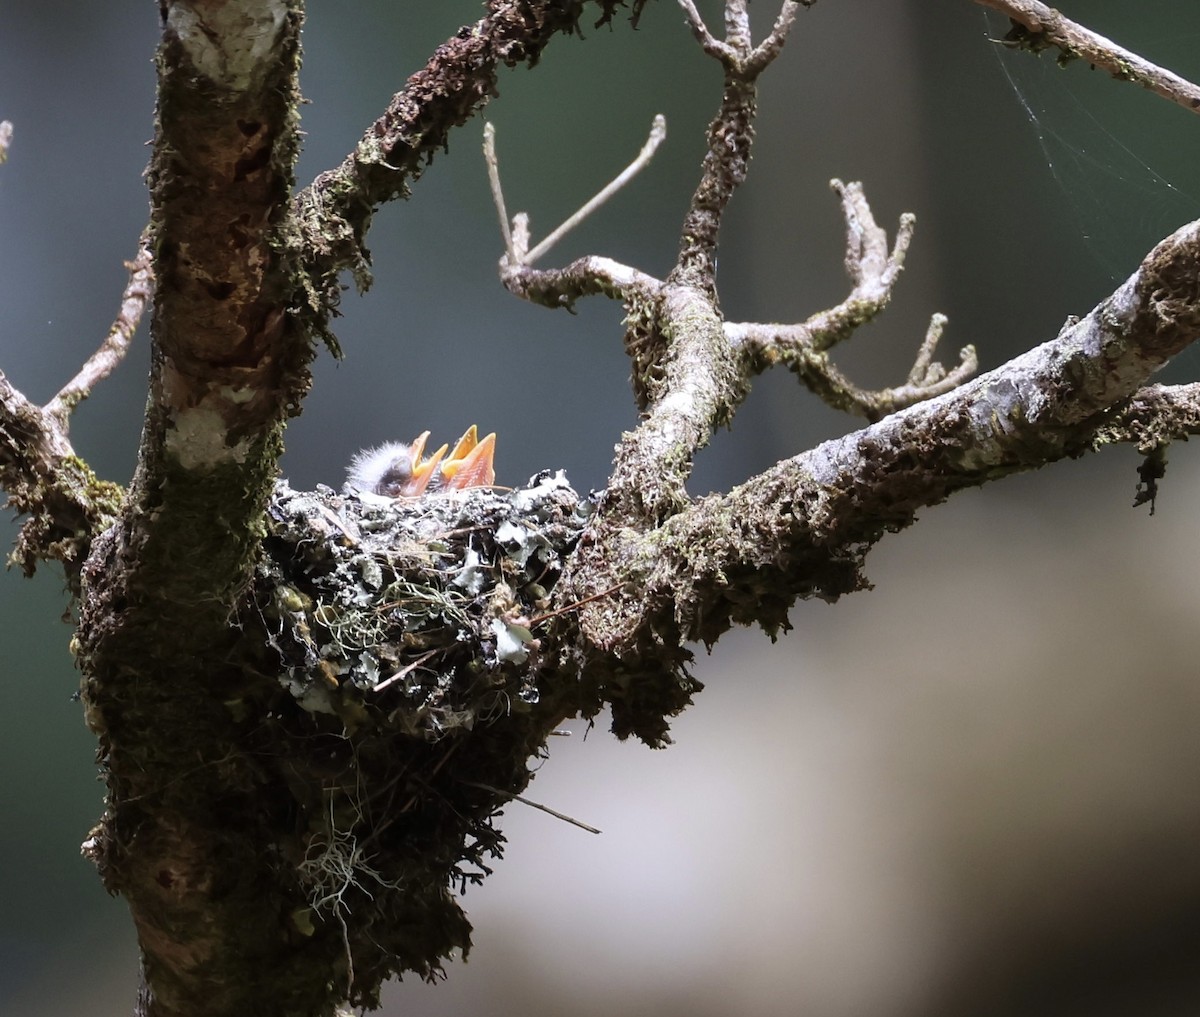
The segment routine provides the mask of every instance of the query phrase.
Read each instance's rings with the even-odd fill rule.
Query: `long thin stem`
[[[532,264],[543,255],[549,252],[556,243],[624,186],[647,165],[666,136],[666,120],[661,113],[654,118],[647,140],[633,161],[616,177],[526,254],[523,260],[525,264]]]
[[[499,173],[495,145],[495,127],[490,121],[484,124],[484,139],[483,148],[493,200],[499,217],[501,230],[505,243],[506,252],[510,260],[516,260],[512,232],[510,226]]]
[[[122,296],[120,309],[103,342],[81,367],[77,373],[44,408],[46,413],[54,418],[65,428],[68,417],[78,403],[87,398],[97,383],[112,373],[125,356],[144,311],[153,293],[154,277],[148,238],[143,234],[137,255],[133,261],[125,264],[131,275]]]

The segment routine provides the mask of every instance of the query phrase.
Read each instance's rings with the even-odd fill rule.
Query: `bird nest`
[[[300,492],[281,481],[273,495],[253,599],[267,659],[260,671],[273,675],[254,720],[247,719],[248,748],[276,795],[259,809],[280,823],[279,873],[294,931],[314,943],[325,936],[345,943],[352,998],[371,1005],[383,977],[405,971],[436,975],[443,958],[469,947],[470,924],[449,892],[482,880],[504,843],[494,818],[530,781],[529,757],[538,755],[558,721],[578,710],[578,676],[567,678],[537,637],[550,595],[592,510],[559,473],[546,472],[512,492],[478,487],[395,500],[353,490]]]
[[[273,591],[264,612],[275,635],[270,642],[285,658],[285,686],[304,711],[338,716],[349,733],[368,725],[431,739],[537,703],[540,695],[535,679],[539,644],[535,635],[537,620],[590,513],[591,502],[579,498],[560,472],[538,474],[526,487],[508,492],[476,488],[409,499],[384,498],[348,489],[341,495],[323,487],[312,493],[295,491],[281,481],[269,510],[270,529],[258,588]]]

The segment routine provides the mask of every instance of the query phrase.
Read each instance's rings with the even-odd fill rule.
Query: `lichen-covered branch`
[[[4,505],[26,517],[8,562],[19,566],[27,577],[33,575],[40,561],[53,560],[62,563],[69,591],[78,597],[80,571],[94,535],[111,523],[123,494],[117,485],[99,480],[75,453],[68,438],[68,407],[62,409],[58,397],[42,408],[29,401],[0,370],[0,487],[9,495]],[[13,124],[5,119],[0,122],[0,166],[6,162],[13,137]],[[133,313],[132,330],[141,311],[138,306]],[[127,292],[138,288],[132,278]]]
[[[106,813],[85,845],[108,889],[128,901],[143,953],[142,1017],[216,1017],[248,1013],[330,1017],[343,1000],[372,1005],[384,977],[403,969],[432,976],[446,955],[469,944],[469,924],[450,896],[451,851],[483,858],[486,818],[528,779],[524,761],[545,735],[538,726],[505,755],[513,774],[462,769],[445,761],[456,747],[409,746],[433,766],[415,777],[471,778],[474,789],[450,811],[415,809],[429,786],[399,785],[395,771],[377,775],[400,799],[388,821],[399,838],[399,856],[387,876],[389,932],[357,927],[341,903],[374,869],[345,814],[329,815],[323,770],[310,771],[285,754],[276,762],[253,743],[267,732],[266,716],[296,722],[270,750],[308,759],[317,744],[347,745],[347,730],[329,731],[300,705],[281,677],[280,634],[263,626],[281,593],[260,570],[284,427],[307,392],[315,337],[326,333],[336,272],[355,263],[374,204],[401,193],[450,130],[492,92],[498,64],[534,61],[549,37],[578,23],[584,4],[493,2],[486,41],[462,32],[415,78],[344,168],[296,202],[291,195],[298,133],[301,0],[163,0],[155,141],[149,173],[154,288],[150,396],[135,477],[108,530],[86,528],[92,551],[82,574],[81,624],[76,642],[88,722],[98,736],[109,792]],[[108,366],[95,358],[42,418],[57,419]],[[350,219],[354,250],[327,241]],[[316,669],[316,680],[339,689],[337,673]],[[619,5],[599,4],[604,19]]]
[[[112,523],[123,495],[118,485],[97,479],[87,465],[76,456],[59,417],[27,400],[0,371],[0,485],[8,494],[6,505],[26,517],[9,560],[31,577],[39,562],[49,560],[61,562],[71,594],[78,596],[80,572],[94,535]]]
[[[748,391],[751,376],[784,363],[829,404],[872,419],[954,388],[973,373],[977,363],[972,347],[962,351],[959,364],[948,371],[931,359],[946,319],[935,315],[905,384],[876,391],[863,390],[844,377],[830,361],[826,350],[872,319],[888,304],[911,240],[915,219],[903,216],[893,245],[875,221],[860,183],[831,182],[841,199],[846,226],[846,266],[853,288],[844,302],[795,326],[724,322],[719,307],[714,275],[719,229],[726,205],[747,171],[752,144],[756,79],[780,51],[799,5],[784,2],[771,35],[756,47],[752,42],[745,0],[731,0],[726,6],[726,41],[715,40],[691,0],[679,1],[701,46],[723,66],[725,86],[720,107],[708,130],[708,146],[697,185],[682,227],[680,253],[673,270],[663,282],[604,258],[584,258],[563,269],[536,270],[520,255],[526,244],[518,237],[526,218],[517,215],[501,264],[501,279],[514,294],[550,307],[571,306],[581,295],[602,294],[622,300],[627,310],[625,344],[633,362],[632,387],[644,420],[619,446],[604,508],[638,529],[652,528],[688,503],[684,488],[694,453],[708,441],[714,429],[728,423]],[[502,225],[507,224],[490,137],[485,147]]]
[[[797,5],[787,0],[769,39],[756,49],[750,37],[746,0],[729,0],[726,6],[726,41],[722,46],[705,48],[722,63],[724,81],[721,103],[709,127],[699,181],[682,224],[680,252],[657,298],[627,300],[626,347],[633,360],[633,386],[644,419],[635,431],[623,437],[615,457],[604,511],[637,528],[653,527],[688,504],[685,486],[696,451],[706,445],[716,427],[728,424],[750,388],[747,373],[741,370],[738,356],[724,334],[715,281],[716,255],[722,217],[735,190],[745,179],[753,143],[757,77],[781,51]],[[695,28],[702,25],[692,5],[682,4]],[[699,32],[703,43],[708,29]]]
[[[960,352],[960,363],[949,371],[932,359],[946,322],[944,315],[934,315],[905,384],[876,391],[863,390],[844,376],[830,360],[827,351],[878,315],[887,306],[903,266],[915,225],[913,215],[902,215],[895,240],[890,249],[886,231],[877,225],[860,183],[843,184],[839,179],[830,184],[841,197],[847,229],[846,269],[854,288],[844,301],[795,325],[725,322],[725,337],[740,351],[746,372],[756,374],[783,363],[797,374],[807,387],[832,407],[874,420],[903,407],[950,390],[971,376],[978,366],[975,351],[970,345]]]
[[[157,281],[153,303],[150,397],[136,472],[121,524],[127,553],[92,570],[104,583],[129,587],[123,594],[150,611],[165,611],[200,640],[212,637],[193,610],[203,604],[208,626],[221,626],[253,565],[262,512],[274,478],[282,425],[308,388],[307,364],[314,351],[302,317],[286,313],[298,286],[287,243],[292,169],[298,146],[297,124],[300,11],[298,0],[238,1],[219,6],[180,0],[163,4],[163,37],[158,56],[159,90],[155,143],[149,173],[152,213],[149,235]]]
[[[1057,10],[1037,0],[973,0],[978,4],[1008,15],[1014,27],[1005,40],[1008,44],[1038,52],[1049,47],[1058,48],[1063,61],[1079,58],[1110,73],[1115,79],[1133,82],[1195,113],[1200,113],[1200,87],[1176,74],[1149,61],[1066,17]]]
[[[165,0],[162,15],[155,136],[149,174],[154,275],[150,393],[136,472],[116,525],[95,539],[84,573],[78,648],[88,722],[100,739],[99,757],[108,781],[107,810],[87,845],[107,888],[126,899],[139,935],[145,978],[140,1011],[146,1017],[247,1013],[317,1012],[329,994],[318,947],[282,943],[266,864],[227,871],[217,833],[233,819],[251,836],[252,766],[238,751],[228,701],[243,681],[247,646],[239,653],[231,618],[253,575],[282,445],[282,427],[307,390],[312,346],[292,244],[291,195],[298,139],[301,0],[234,0],[218,5],[191,0]]]
[[[690,202],[681,231],[681,249],[668,282],[697,288],[709,294],[715,305],[715,263],[719,232],[725,208],[737,187],[746,179],[753,139],[753,124],[756,114],[756,79],[781,50],[793,19],[781,17],[767,49],[757,51],[750,40],[746,0],[731,0],[726,4],[727,40],[717,45],[705,28],[699,34],[707,52],[721,61],[725,78],[721,104],[708,129],[706,153],[701,166],[701,179]],[[682,3],[690,18],[700,19],[689,2]],[[797,5],[791,0],[784,0],[783,9],[794,11]]]
[[[1175,440],[1185,440],[1200,433],[1200,382],[1180,385],[1153,385],[1140,389],[1124,404],[1116,408],[1102,427],[1097,430],[1094,441],[1097,448],[1108,444],[1121,443],[1134,444],[1141,453],[1148,453]]]
[[[1161,423],[1175,434],[1192,433],[1200,410],[1197,387],[1141,390],[1147,377],[1200,336],[1200,220],[1162,241],[1124,285],[1083,319],[1034,350],[949,393],[897,412],[873,425],[782,462],[725,495],[712,495],[675,514],[653,533],[636,534],[601,517],[574,564],[565,594],[580,599],[593,589],[626,583],[602,604],[581,606],[578,619],[584,636],[632,670],[653,656],[657,645],[692,639],[712,643],[732,624],[758,624],[770,631],[786,626],[788,608],[797,597],[835,598],[867,585],[860,567],[866,552],[884,533],[907,527],[919,508],[940,502],[955,491],[1086,452],[1102,441],[1137,439],[1139,428]]]
[[[726,324],[726,335],[731,333],[739,339],[750,337],[762,343],[749,354],[755,362],[747,369],[757,373],[776,360],[762,357],[764,350],[774,353],[778,362],[786,363],[808,388],[832,408],[874,421],[905,407],[952,390],[976,373],[978,365],[974,348],[969,346],[960,351],[959,364],[949,369],[932,359],[946,322],[944,315],[934,314],[905,383],[874,390],[862,388],[849,379],[830,359],[828,353],[811,349],[796,340],[803,336],[782,331],[788,326]]]
[[[663,283],[650,275],[607,258],[596,256],[589,256],[577,260],[561,269],[528,271],[522,266],[501,269],[501,278],[509,291],[522,298],[547,307],[571,309],[578,299],[588,296],[601,295],[627,303],[646,302],[657,298],[662,293]]]
[[[118,315],[100,347],[53,399],[41,408],[32,403],[0,373],[0,487],[9,493],[7,505],[26,518],[9,560],[30,577],[40,561],[59,561],[63,566],[68,588],[75,598],[80,594],[80,571],[89,552],[93,536],[112,524],[124,493],[118,485],[98,479],[74,451],[69,439],[70,412],[122,361],[153,287],[149,252],[143,244],[135,260],[127,264],[130,274]]]
[[[314,310],[321,315],[337,304],[339,272],[350,270],[361,289],[370,284],[369,256],[364,240],[375,210],[385,201],[408,195],[410,185],[447,143],[450,131],[463,124],[497,93],[500,68],[537,64],[545,45],[557,34],[578,32],[580,19],[589,5],[582,0],[490,0],[488,15],[449,38],[393,98],[385,112],[368,127],[357,147],[338,167],[321,174],[295,199]],[[623,5],[623,0],[592,0],[598,9],[597,27],[608,23]],[[632,0],[631,18],[635,24],[646,0]]]
[[[0,372],[0,488],[9,493],[5,505],[26,517],[8,561],[20,567],[27,578],[33,575],[40,561],[57,561],[63,566],[67,587],[74,599],[80,597],[80,574],[94,535],[111,525],[124,495],[119,485],[99,479],[76,454],[69,440],[70,413],[98,381],[107,376],[123,358],[150,295],[153,277],[144,236],[135,260],[126,264],[130,274],[118,315],[101,346],[52,400],[41,408],[32,403]],[[0,166],[7,161],[13,134],[12,122],[0,120]]]
[[[716,427],[728,423],[749,389],[748,372],[741,369],[741,355],[725,335],[715,286],[715,260],[721,220],[731,196],[746,176],[752,144],[757,77],[781,50],[798,4],[785,2],[771,36],[756,48],[750,40],[746,0],[731,0],[727,7],[726,42],[715,42],[692,3],[680,2],[703,46],[722,63],[725,82],[720,107],[711,123],[699,181],[681,229],[681,247],[675,266],[664,282],[603,258],[582,259],[561,270],[537,270],[521,257],[526,241],[517,238],[526,219],[517,216],[501,264],[501,278],[513,293],[549,306],[570,306],[580,295],[603,294],[623,300],[627,311],[625,344],[633,362],[633,389],[644,420],[620,441],[608,487],[604,511],[638,528],[653,527],[688,504],[684,487],[696,451],[707,443]],[[505,216],[494,169],[493,189],[503,221]]]

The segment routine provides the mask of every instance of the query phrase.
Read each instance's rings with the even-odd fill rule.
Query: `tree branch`
[[[282,1012],[299,999],[314,1007],[330,990],[316,947],[279,941],[276,889],[266,858],[229,873],[213,835],[231,821],[254,827],[245,808],[255,766],[238,751],[228,702],[249,685],[232,649],[239,635],[229,622],[259,559],[265,509],[274,487],[284,423],[307,391],[313,350],[298,263],[292,246],[291,195],[298,137],[301,0],[163,0],[155,140],[148,174],[155,278],[150,391],[137,468],[117,524],[95,540],[84,574],[78,646],[87,719],[98,737],[109,790],[106,813],[87,845],[107,888],[127,899],[145,964],[142,1017]]]
[[[705,50],[721,62],[725,79],[721,105],[708,130],[707,149],[702,165],[700,182],[691,200],[681,232],[681,249],[669,281],[700,289],[715,298],[715,261],[719,230],[725,208],[737,187],[744,181],[749,162],[756,111],[756,79],[781,50],[793,19],[782,13],[796,8],[794,0],[785,0],[768,46],[760,51],[752,49],[745,0],[728,0],[726,7],[727,42],[719,43],[712,39],[690,0],[679,0]]]
[[[1116,410],[1096,435],[1096,447],[1111,443],[1134,443],[1140,452],[1147,453],[1176,439],[1185,440],[1200,433],[1200,382],[1180,385],[1155,385],[1142,388],[1131,397],[1128,403]]]
[[[1133,82],[1194,113],[1200,113],[1200,87],[1166,69],[1160,67],[1062,15],[1059,11],[1037,0],[974,0],[974,2],[1007,15],[1014,22],[1014,29],[1005,41],[1012,45],[1037,51],[1052,46],[1059,49],[1064,60],[1079,58],[1094,66],[1107,70],[1115,79]]]
[[[932,359],[946,322],[944,315],[934,314],[905,385],[874,391],[863,390],[845,378],[828,357],[827,351],[878,315],[890,302],[892,292],[901,272],[915,226],[915,216],[902,215],[894,244],[889,252],[887,232],[876,224],[861,185],[833,180],[832,186],[841,196],[847,228],[846,268],[854,286],[850,295],[835,307],[815,314],[805,322],[792,325],[726,322],[724,328],[727,339],[742,355],[746,371],[757,374],[782,363],[798,374],[806,386],[830,406],[875,420],[906,405],[952,390],[977,370],[975,349],[969,345],[960,352],[960,365],[948,371]]]
[[[109,792],[106,813],[85,846],[109,890],[128,900],[144,957],[141,1017],[331,1014],[343,999],[374,1004],[382,979],[402,968],[433,976],[444,956],[469,945],[469,924],[449,893],[459,851],[478,863],[497,843],[485,824],[504,794],[518,793],[529,778],[524,762],[545,736],[525,715],[496,750],[501,763],[469,772],[446,761],[456,747],[401,739],[399,751],[431,764],[414,773],[430,782],[467,776],[500,789],[492,797],[475,788],[448,809],[423,807],[430,786],[403,784],[405,799],[395,804],[396,772],[378,773],[398,847],[376,926],[358,928],[340,907],[314,921],[310,863],[319,832],[328,850],[317,854],[322,873],[371,874],[352,818],[326,815],[334,795],[327,772],[308,766],[315,745],[350,745],[348,729],[305,711],[282,681],[280,632],[266,626],[296,608],[263,557],[283,429],[308,389],[314,335],[327,334],[338,270],[366,257],[361,246],[375,203],[400,194],[450,130],[493,92],[497,65],[535,61],[551,34],[575,28],[582,5],[494,0],[482,40],[461,32],[416,76],[347,162],[293,201],[291,194],[298,139],[300,0],[163,0],[156,133],[150,171],[154,293],[150,397],[135,477],[112,528],[92,530],[77,645],[87,720],[98,736]],[[64,410],[105,369],[98,358],[59,397]],[[494,621],[520,650],[522,626],[505,602]],[[337,677],[303,656],[324,691],[340,688]],[[339,884],[318,902],[341,901],[354,887]],[[604,21],[618,0],[599,0]]]
[[[8,494],[6,505],[26,517],[8,562],[19,566],[27,577],[33,575],[39,562],[49,560],[61,561],[72,597],[80,593],[80,571],[91,546],[92,537],[112,523],[123,495],[118,485],[99,480],[75,454],[64,427],[55,416],[27,400],[0,371],[0,485]]]
[[[976,358],[970,346],[962,352],[959,366],[949,371],[931,361],[945,319],[935,315],[906,384],[872,393],[856,387],[831,364],[824,351],[878,314],[888,302],[903,265],[916,220],[904,215],[893,247],[874,219],[860,184],[831,183],[842,199],[847,231],[846,266],[854,287],[845,302],[796,326],[724,323],[718,307],[714,276],[716,247],[723,210],[745,174],[752,144],[756,78],[781,48],[797,5],[785,2],[770,38],[755,49],[749,36],[745,3],[731,0],[726,8],[727,43],[717,44],[689,0],[679,0],[701,44],[724,68],[725,88],[720,109],[710,126],[700,180],[681,231],[681,250],[675,267],[664,282],[603,258],[580,259],[564,270],[535,270],[523,256],[525,216],[516,216],[501,263],[501,277],[509,291],[547,306],[571,308],[580,295],[603,294],[623,300],[627,310],[625,346],[633,361],[633,387],[644,421],[619,445],[605,508],[639,529],[651,528],[688,503],[684,487],[695,451],[706,444],[714,428],[728,423],[749,390],[749,376],[784,362],[831,405],[873,418],[949,390],[975,372]],[[485,145],[498,210],[505,227],[507,219],[489,138]]]
[[[76,456],[68,436],[70,411],[122,361],[153,287],[149,252],[143,243],[134,261],[126,263],[130,276],[117,317],[104,341],[71,381],[43,408],[32,403],[0,373],[0,484],[9,494],[7,505],[27,517],[8,561],[19,566],[27,577],[32,575],[40,561],[60,561],[73,598],[80,595],[80,572],[91,547],[92,536],[110,526],[124,494],[118,485],[97,479],[88,466]]]
[[[1143,422],[1166,421],[1171,433],[1194,433],[1200,392],[1196,387],[1138,390],[1148,376],[1200,336],[1200,220],[1181,229],[1151,250],[1134,276],[1080,322],[1070,325],[1056,338],[948,394],[904,409],[869,427],[782,462],[725,495],[710,496],[669,518],[658,531],[639,538],[600,519],[575,564],[564,594],[580,599],[596,587],[625,583],[605,604],[582,606],[579,625],[589,640],[634,670],[663,639],[674,645],[691,638],[711,644],[732,624],[759,624],[770,633],[787,626],[787,610],[797,597],[835,598],[868,585],[860,569],[867,550],[885,533],[909,526],[919,508],[938,503],[958,490],[1089,451],[1099,442],[1133,437]]]
[[[463,124],[498,92],[497,77],[500,67],[535,66],[548,42],[558,33],[577,34],[584,4],[578,0],[566,4],[552,0],[489,0],[489,14],[442,44],[423,68],[413,75],[339,167],[322,173],[297,196],[295,204],[310,287],[310,301],[319,314],[336,306],[340,291],[337,280],[340,271],[350,270],[360,290],[370,285],[370,256],[364,240],[374,213],[383,202],[408,195],[410,186],[439,151],[445,150],[451,130]],[[600,9],[597,27],[610,22],[623,0],[592,0]],[[646,0],[633,0],[631,18],[635,25]],[[336,348],[325,318],[323,332]]]
[[[122,296],[120,309],[102,344],[74,376],[43,409],[66,429],[70,414],[76,406],[90,395],[93,388],[113,371],[124,358],[153,290],[153,273],[148,235],[143,235],[134,261],[125,263],[131,275]]]

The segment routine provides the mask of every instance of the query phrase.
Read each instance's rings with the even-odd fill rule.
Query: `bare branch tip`
[[[618,175],[522,258],[521,263],[530,264],[551,250],[555,244],[621,189],[648,165],[659,146],[666,139],[666,120],[664,115],[658,113],[653,121],[646,141],[633,161]]]
[[[889,260],[898,264],[902,264],[915,233],[916,218],[912,214],[906,213],[901,216]]]
[[[485,121],[483,133],[483,150],[494,204],[498,214],[502,235],[504,239],[506,255],[510,261],[517,262],[517,256],[504,199],[499,173],[495,144],[495,126],[489,121]]]
[[[647,142],[647,146],[652,146],[650,149],[651,153],[665,140],[667,132],[667,124],[665,116],[661,113],[655,115]]]
[[[754,49],[746,68],[754,73],[759,73],[778,57],[786,41],[795,19],[800,4],[795,0],[784,0],[770,34]]]
[[[686,17],[693,32],[703,44],[716,42],[698,10],[692,0],[677,0]]]
[[[738,62],[738,55],[734,47],[725,42],[714,38],[692,0],[677,0],[684,12],[693,34],[705,52],[721,61],[727,67],[733,67]]]
[[[130,275],[123,293],[119,311],[101,345],[85,362],[76,374],[42,410],[55,420],[65,433],[69,415],[79,403],[88,397],[95,386],[111,374],[125,357],[144,312],[152,297],[154,284],[153,261],[148,230],[140,237],[138,252],[134,259],[124,263]]]

